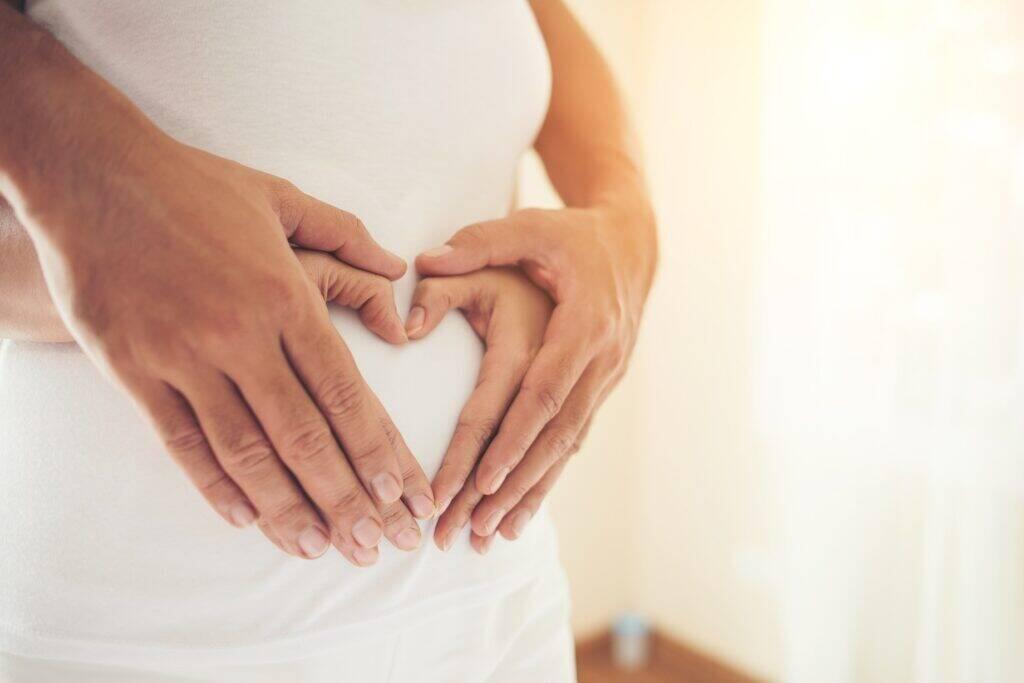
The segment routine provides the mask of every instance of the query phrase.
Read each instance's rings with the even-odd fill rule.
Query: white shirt
[[[551,77],[544,44],[528,5],[518,0],[389,0],[210,2],[116,0],[37,0],[27,9],[88,65],[123,91],[169,134],[187,143],[288,179],[310,194],[358,215],[382,245],[410,260],[468,223],[505,215],[513,202],[517,162],[532,143],[546,110]],[[233,530],[207,507],[121,392],[106,383],[77,347],[6,342],[0,348],[0,512],[4,537],[0,557],[0,649],[32,656],[124,663],[163,657],[270,661],[305,655],[340,638],[374,633],[468,601],[492,600],[519,585],[557,555],[551,523],[541,514],[516,543],[497,542],[485,558],[470,550],[467,532],[447,555],[435,548],[428,527],[420,550],[407,554],[384,544],[376,567],[357,569],[333,552],[314,562],[285,556],[255,530]],[[359,366],[430,478],[436,471],[478,370],[482,345],[461,317],[452,313],[429,338],[396,348],[379,341],[348,310],[331,313]],[[399,310],[407,310],[416,277],[410,273],[395,286]]]

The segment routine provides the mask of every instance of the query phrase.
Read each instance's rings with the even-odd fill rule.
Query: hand
[[[360,566],[374,563],[384,523],[377,505],[387,510],[402,497],[418,517],[429,517],[433,510],[430,486],[386,412],[362,379],[347,348],[330,322],[323,301],[307,280],[288,243],[332,253],[350,266],[391,278],[402,276],[404,263],[375,244],[358,218],[307,196],[286,181],[180,144],[142,124],[143,133],[126,124],[117,142],[91,140],[92,153],[72,156],[60,167],[69,191],[44,195],[26,181],[11,202],[33,237],[51,295],[71,333],[94,361],[125,388],[150,419],[169,450],[210,504],[228,521],[240,527],[259,519],[264,530],[287,552],[309,559],[321,555],[331,541],[347,559]]]
[[[308,279],[325,303],[331,303],[358,311],[361,320],[368,329],[385,341],[394,344],[404,344],[407,338],[401,318],[396,309],[391,282],[384,277],[355,268],[326,253],[296,248],[294,252]],[[431,490],[419,465],[411,456],[407,449],[399,450],[399,461],[404,479],[404,494],[407,499],[418,501],[419,509],[414,513],[400,500],[377,506],[384,523],[384,535],[397,547],[403,550],[412,550],[420,546],[421,532],[413,516],[430,517],[434,513]],[[259,527],[275,544],[282,546],[280,541],[266,522],[260,521]]]
[[[514,396],[532,359],[540,347],[553,308],[550,299],[515,269],[496,268],[479,271],[469,275],[426,279],[420,282],[414,294],[407,326],[410,339],[419,339],[434,329],[449,309],[459,309],[486,346],[476,387],[464,407],[440,469],[433,482],[435,500],[444,501],[441,506],[442,513],[435,530],[435,541],[442,550],[448,550],[467,521],[482,496],[468,478]]]
[[[485,496],[472,513],[472,530],[477,537],[490,537],[497,529],[507,538],[518,537],[585,434],[592,415],[623,374],[634,345],[644,303],[651,284],[655,260],[653,240],[637,242],[637,234],[653,234],[653,219],[647,209],[626,210],[610,206],[553,210],[528,209],[513,213],[508,218],[476,224],[460,230],[446,245],[420,255],[415,265],[424,276],[458,275],[490,266],[519,265],[529,278],[549,294],[556,304],[539,350],[528,366],[516,395],[500,423],[485,424],[478,441],[488,446],[476,467],[474,487]],[[482,538],[474,538],[475,547],[486,549]],[[442,508],[446,500],[438,496]]]

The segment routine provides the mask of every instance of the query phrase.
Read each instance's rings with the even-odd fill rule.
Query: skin
[[[5,267],[0,270],[0,291],[4,294],[0,308],[0,338],[34,342],[74,342],[74,338],[64,324],[51,300],[27,233],[16,221],[10,208],[0,206],[0,261]],[[391,343],[404,343],[406,339],[401,320],[395,307],[391,283],[386,278],[351,267],[329,254],[301,249],[293,249],[294,254],[310,284],[324,302],[357,310],[363,323],[380,338]],[[384,534],[395,546],[405,550],[413,550],[421,544],[421,533],[418,525],[403,504],[396,502],[379,508],[385,522]],[[287,550],[283,541],[268,521],[260,520],[259,525],[264,534],[283,550]]]
[[[433,488],[442,514],[436,540],[442,547],[450,531],[471,523],[473,547],[486,551],[496,530],[509,540],[519,536],[581,442],[596,410],[623,374],[633,348],[657,261],[655,223],[627,116],[609,70],[592,42],[560,0],[533,0],[532,5],[549,50],[553,75],[552,103],[535,145],[553,184],[567,206],[558,210],[525,209],[504,218],[463,227],[444,245],[419,255],[415,266],[424,276],[452,276],[497,266],[517,266],[556,303],[541,344],[521,378],[509,375],[487,388],[488,400],[474,393],[469,402],[475,406],[487,405],[461,422]]]
[[[489,429],[472,430],[466,427],[480,424],[490,416],[507,410],[510,397],[506,387],[519,384],[542,345],[553,307],[551,299],[515,268],[490,268],[467,275],[424,279],[419,284],[413,296],[413,311],[420,311],[407,319],[408,336],[413,340],[426,336],[435,328],[448,310],[459,309],[486,346],[475,390],[460,415],[449,450],[478,449],[491,433]],[[443,514],[435,530],[435,540],[441,549],[448,550],[468,521],[474,505],[480,499],[474,486],[464,486],[450,505],[450,513]],[[448,471],[457,464],[446,458],[435,481],[464,474]],[[480,551],[483,547],[474,538],[474,545]]]
[[[349,266],[390,279],[403,275],[405,263],[376,244],[356,216],[311,198],[286,181],[187,146],[165,135],[119,92],[80,63],[49,34],[9,8],[0,5],[0,80],[5,86],[0,113],[0,192],[31,239],[50,296],[68,331],[99,368],[130,395],[200,492],[227,521],[240,526],[257,521],[271,539],[292,555],[308,558],[320,556],[331,543],[355,565],[373,564],[383,530],[409,521],[410,510],[425,518],[434,511],[430,484],[378,400],[366,385],[344,343],[330,323],[322,298],[309,282],[291,246],[329,253]]]
[[[432,493],[443,513],[435,539],[442,547],[450,532],[471,523],[475,548],[486,551],[496,530],[509,539],[519,536],[584,436],[595,411],[621,377],[633,347],[656,264],[655,223],[626,116],[610,74],[594,45],[559,0],[535,0],[532,5],[550,52],[554,79],[551,106],[535,146],[567,208],[555,211],[524,210],[503,219],[464,227],[444,247],[424,253],[417,260],[417,269],[426,276],[467,274],[490,266],[518,265],[534,284],[547,293],[556,305],[537,349],[517,379],[511,372],[475,392],[454,436]],[[79,321],[71,302],[86,292],[89,301],[104,303],[104,295],[61,275],[86,259],[75,255],[73,238],[41,219],[42,229],[26,220],[62,317],[80,340],[93,341],[102,352],[105,330],[91,329],[88,316]],[[304,247],[333,250],[339,238],[352,245],[343,230],[328,240],[314,239]],[[241,328],[228,346],[239,349],[256,336],[242,324],[229,327]],[[145,329],[128,330],[132,348],[147,347]],[[337,256],[361,268],[374,269],[347,252]],[[405,480],[406,489],[421,486],[421,477],[413,475]],[[210,281],[211,290],[227,295],[232,288]],[[13,179],[0,147],[0,172]],[[202,438],[194,422],[189,426],[196,441]],[[14,139],[36,140],[29,131]],[[217,400],[232,402],[238,398],[222,394]],[[410,324],[424,314],[410,311]],[[145,276],[127,274],[125,283]],[[389,432],[388,441],[401,438]]]

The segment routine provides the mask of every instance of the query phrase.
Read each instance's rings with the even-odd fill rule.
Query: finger
[[[610,378],[611,369],[604,368],[602,364],[594,362],[586,370],[555,417],[546,425],[521,462],[512,471],[494,494],[486,496],[472,513],[472,527],[475,533],[485,536],[493,534],[506,515],[541,479],[550,468],[573,452],[581,432],[597,403],[603,388]]]
[[[572,315],[564,306],[556,307],[546,334],[544,343],[523,379],[519,392],[507,412],[499,430],[481,460],[476,472],[476,486],[487,495],[498,490],[505,478],[520,461],[545,425],[557,415],[563,403],[589,363],[592,354],[586,341],[590,335],[572,324]]]
[[[437,326],[449,310],[456,308],[462,308],[472,305],[480,292],[473,277],[446,277],[444,278],[426,278],[419,282],[413,295],[410,311],[406,324],[406,331],[410,339],[417,339],[425,336]]]
[[[281,550],[287,552],[287,550],[280,538],[273,529],[270,524],[263,520],[259,520],[257,523],[260,530],[264,535],[269,540]]]
[[[360,219],[352,214],[307,195],[289,184],[283,184],[278,191],[278,216],[290,241],[299,246],[335,254],[341,260],[357,268],[375,273],[393,280],[400,278],[406,270],[406,263],[396,255],[384,249],[373,239]]]
[[[497,535],[481,536],[471,531],[470,538],[471,545],[478,554],[482,555],[486,555],[494,541]]]
[[[446,244],[423,252],[416,259],[415,266],[422,275],[456,275],[476,271],[488,266],[514,265],[526,259],[546,264],[556,252],[551,233],[541,228],[537,221],[530,218],[540,214],[536,211],[520,211],[506,218],[473,224],[458,231]]]
[[[406,450],[400,450],[398,454],[399,467],[403,478],[403,498],[405,505],[414,517],[421,519],[427,519],[432,518],[436,510],[435,498],[430,483],[419,462]]]
[[[237,384],[262,425],[280,457],[331,526],[333,540],[340,550],[356,545],[368,548],[376,545],[382,533],[382,522],[371,499],[349,465],[329,426],[291,370],[283,353],[278,350],[276,359],[271,353],[257,366],[235,371]]]
[[[529,523],[536,515],[542,503],[552,488],[568,462],[569,457],[564,457],[550,468],[538,482],[529,491],[510,512],[499,525],[498,530],[503,537],[508,540],[514,540],[520,537]]]
[[[435,498],[443,508],[464,485],[475,465],[495,434],[525,374],[528,362],[523,346],[516,347],[507,345],[489,347],[483,356],[477,384],[460,414],[456,427],[438,473],[434,477],[433,488]]]
[[[245,493],[256,509],[261,519],[271,527],[289,553],[312,559],[323,554],[329,545],[328,533],[323,521],[308,501],[278,457],[272,445],[233,384],[220,373],[211,372],[192,376],[190,385],[179,388],[192,406],[221,466]]]
[[[385,278],[350,266],[327,254],[296,248],[295,254],[307,275],[319,291],[324,300],[358,311],[361,319],[367,328],[389,343],[400,344],[407,341],[404,325],[395,305],[392,284]]]
[[[325,320],[312,322],[285,333],[284,348],[296,371],[334,432],[352,466],[365,488],[381,505],[397,501],[403,493],[402,474],[398,461],[398,453],[403,450],[411,457],[403,439],[377,398],[362,378],[349,351],[335,329]]]
[[[483,496],[473,485],[471,481],[467,482],[439,517],[434,534],[435,543],[443,551],[449,550],[457,540],[460,533],[469,522],[472,511]]]
[[[257,512],[244,493],[219,464],[191,408],[182,396],[171,387],[160,381],[131,382],[132,394],[139,400],[171,456],[184,471],[193,484],[210,504],[226,521],[239,528],[250,526],[257,519]]]
[[[380,507],[380,513],[384,521],[384,535],[395,547],[405,551],[412,551],[419,547],[421,540],[421,532],[418,525],[405,504],[401,500],[396,502]]]

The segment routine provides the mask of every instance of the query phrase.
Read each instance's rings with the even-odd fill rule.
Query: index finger
[[[477,385],[460,414],[458,422],[439,470],[433,481],[434,494],[440,508],[444,509],[465,483],[478,459],[493,437],[526,371],[526,364],[519,361],[516,354],[501,347],[487,349],[483,357]]]
[[[490,266],[502,266],[515,265],[524,260],[546,261],[555,250],[550,231],[541,228],[536,221],[529,220],[532,210],[524,210],[505,218],[481,222],[462,228],[446,244],[423,252],[416,259],[417,270],[424,275],[452,275],[465,274]]]
[[[348,349],[335,329],[326,319],[305,330],[285,334],[284,347],[296,371],[334,432],[353,468],[367,490],[382,504],[392,503],[403,495],[405,479],[400,461],[415,461],[401,435],[373,392],[362,378]],[[429,491],[429,483],[418,465],[414,475],[417,491]]]
[[[476,475],[476,487],[486,495],[496,492],[508,474],[521,460],[545,425],[557,415],[567,397],[582,375],[594,353],[588,349],[585,332],[569,324],[570,314],[564,306],[558,306],[553,314],[544,343],[523,379],[519,392],[510,407],[497,434],[479,463]]]
[[[336,546],[348,557],[355,546],[374,547],[380,539],[383,523],[374,505],[348,464],[330,428],[291,369],[283,353],[279,352],[276,358],[263,358],[259,366],[233,371],[233,378],[281,459],[331,526]]]
[[[359,218],[353,214],[333,206],[304,193],[289,185],[278,198],[278,217],[290,240],[299,246],[332,253],[341,260],[355,267],[395,280],[405,274],[406,264],[400,257],[386,250],[375,241]]]

